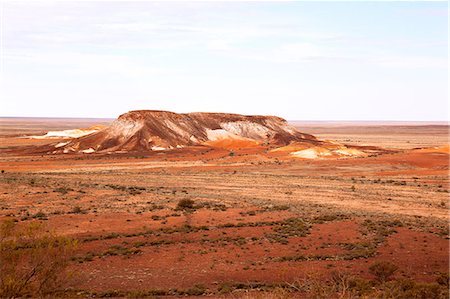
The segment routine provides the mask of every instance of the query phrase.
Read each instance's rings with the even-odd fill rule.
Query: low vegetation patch
[[[195,209],[202,209],[200,208],[210,209],[214,211],[226,211],[228,208],[225,204],[213,202],[199,202],[201,203],[197,203],[192,207]]]
[[[328,279],[324,279],[320,277],[311,277],[293,282],[267,283],[255,281],[251,282],[238,282],[222,283],[214,288],[207,288],[202,285],[195,285],[192,287],[184,289],[175,288],[171,289],[156,289],[121,291],[114,290],[97,292],[78,290],[69,290],[60,294],[67,297],[82,298],[90,297],[103,298],[153,298],[156,296],[201,296],[210,295],[226,296],[233,293],[233,298],[340,298],[348,299],[353,298],[365,298],[382,299],[386,298],[419,299],[429,298],[438,299],[447,299],[449,295],[449,290],[444,286],[436,282],[432,283],[422,283],[411,280],[396,280],[385,282],[380,282],[376,280],[370,280],[358,278],[346,272],[334,271]]]
[[[195,203],[192,199],[184,198],[186,199],[182,199],[177,203],[176,210],[183,210],[185,211],[194,210],[194,203]]]
[[[344,214],[338,213],[334,214],[330,214],[320,215],[313,218],[312,221],[319,224],[329,222],[346,220],[350,218],[349,216]]]
[[[140,194],[144,191],[146,191],[146,189],[145,187],[133,186],[125,186],[112,184],[108,184],[104,187],[110,188],[114,190],[117,190],[129,193],[131,195],[136,195]]]
[[[57,192],[62,194],[63,195],[64,195],[71,191],[74,191],[74,189],[66,187],[59,187],[55,189],[54,188],[53,192]]]
[[[12,220],[6,220],[1,224],[0,231],[0,298],[35,297],[45,296],[57,290],[67,282],[69,276],[66,270],[69,261],[77,246],[77,242],[71,239],[57,236],[47,232],[41,224],[35,223],[20,226]]]
[[[378,261],[374,263],[369,267],[369,272],[375,276],[378,281],[384,282],[388,280],[398,269],[398,266],[394,265],[392,262],[386,261]]]

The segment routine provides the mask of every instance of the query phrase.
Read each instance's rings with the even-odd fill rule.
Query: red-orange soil
[[[439,273],[449,273],[449,244],[448,237],[449,151],[445,141],[432,144],[425,149],[418,149],[396,146],[395,150],[359,158],[297,159],[282,151],[273,152],[269,146],[240,147],[233,144],[224,148],[198,146],[162,151],[103,154],[17,154],[11,144],[11,137],[3,133],[0,161],[0,220],[13,217],[20,225],[40,221],[55,233],[80,239],[80,247],[69,267],[77,274],[71,284],[73,288],[91,292],[112,290],[187,289],[200,285],[216,296],[223,285],[258,283],[265,285],[293,283],[317,277],[326,281],[335,270],[370,280],[375,278],[368,269],[375,261],[390,261],[400,268],[391,279],[412,279],[419,282],[434,282]],[[183,199],[193,199],[194,209],[178,210],[177,203]],[[43,140],[27,140],[27,146],[42,145]]]

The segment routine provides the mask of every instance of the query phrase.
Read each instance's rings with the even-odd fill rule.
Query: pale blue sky
[[[207,111],[278,115],[291,120],[446,120],[448,116],[448,25],[447,2],[147,2],[134,2],[2,1],[2,71],[0,116],[115,117],[127,111],[137,109],[155,109],[179,112]]]

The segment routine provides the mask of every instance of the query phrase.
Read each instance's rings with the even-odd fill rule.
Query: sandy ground
[[[234,150],[231,156],[229,150],[200,147],[163,152],[105,155],[14,155],[14,148],[43,144],[47,140],[28,140],[16,136],[58,128],[70,128],[60,120],[43,124],[21,122],[2,124],[0,143],[0,220],[13,217],[23,224],[39,221],[58,234],[79,238],[81,245],[70,266],[78,275],[72,286],[77,289],[92,291],[189,288],[200,285],[217,293],[224,285],[258,283],[264,285],[295,282],[313,276],[326,278],[335,270],[343,271],[368,279],[373,278],[368,269],[372,262],[389,260],[400,267],[394,278],[407,278],[431,283],[439,272],[448,272],[449,264],[448,222],[449,177],[448,126],[427,126],[361,127],[354,125],[319,127],[316,123],[302,131],[344,143],[377,145],[401,150],[396,152],[361,158],[310,160],[298,159],[260,147]],[[177,203],[183,199],[193,199],[194,209],[178,210]],[[77,127],[87,127],[96,123],[83,121],[76,123]]]
[[[304,122],[294,121],[290,123],[301,131],[307,133],[312,134],[321,139],[332,140],[342,143],[358,145],[377,145],[385,148],[402,149],[409,149],[423,147],[444,146],[449,144],[449,125],[444,122]]]

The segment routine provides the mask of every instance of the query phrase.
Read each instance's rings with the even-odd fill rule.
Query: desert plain
[[[113,120],[99,119],[51,119],[1,118],[0,123],[0,220],[13,219],[19,226],[38,221],[55,234],[77,239],[78,246],[67,267],[74,274],[57,292],[60,297],[158,297],[203,296],[229,298],[434,298],[448,298],[449,246],[449,126],[445,123],[427,123],[291,122],[299,131],[342,144],[379,147],[387,151],[367,156],[306,159],[291,156],[263,145],[249,147],[229,146],[225,147],[195,146],[157,151],[103,153],[32,153],[23,150],[55,142],[55,138],[24,138],[53,131],[108,125]],[[397,268],[383,280],[373,270],[376,264],[387,263]]]

